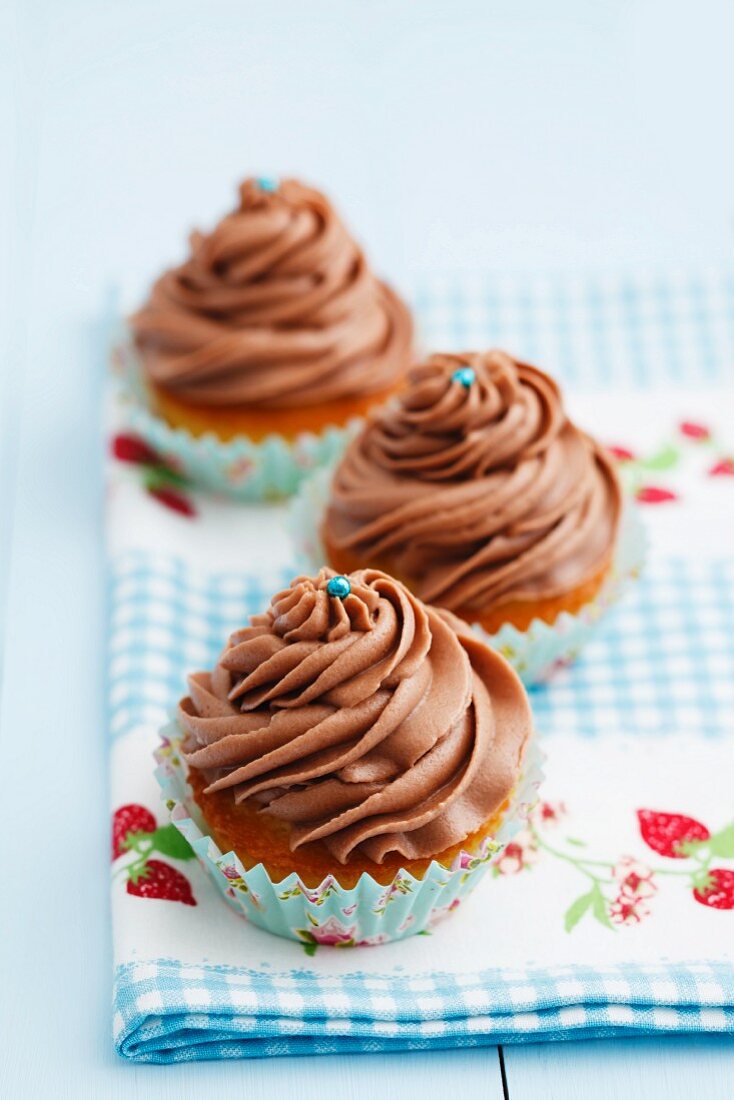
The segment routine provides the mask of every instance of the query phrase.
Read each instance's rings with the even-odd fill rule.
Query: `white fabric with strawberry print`
[[[203,602],[200,640],[182,640],[176,660],[143,654],[140,675],[148,680],[140,720],[126,725],[117,685],[129,623],[147,609],[124,605],[124,589],[112,621],[111,704],[113,730],[125,728],[112,747],[114,946],[118,974],[134,963],[174,958],[183,966],[240,968],[243,973],[297,977],[305,963],[326,981],[358,973],[386,983],[420,981],[438,969],[461,983],[467,975],[525,974],[531,988],[536,974],[569,968],[568,1004],[584,1000],[583,980],[571,989],[577,968],[608,975],[633,962],[653,967],[728,966],[734,1008],[734,698],[732,643],[726,635],[701,675],[727,717],[706,737],[699,731],[701,685],[692,684],[680,728],[668,728],[664,714],[656,724],[647,682],[609,682],[601,672],[585,703],[606,706],[602,730],[589,737],[584,731],[583,697],[568,730],[546,738],[546,779],[535,815],[467,903],[431,934],[369,950],[335,951],[323,946],[307,961],[300,946],[253,929],[226,909],[170,826],[153,773],[152,753],[170,708],[184,688],[184,673],[198,667],[213,644]],[[624,479],[639,502],[650,535],[649,577],[675,559],[704,585],[734,553],[734,390],[661,391],[568,399],[573,416],[614,450]],[[204,576],[248,573],[266,601],[288,568],[290,554],[283,507],[247,507],[205,497],[165,473],[166,461],[117,428],[110,463],[107,528],[111,571],[133,551],[158,561],[177,558]],[[146,638],[165,639],[171,620],[163,594],[146,621]],[[578,672],[572,667],[542,691],[564,691],[571,701]],[[640,660],[656,674],[655,656],[641,622]],[[661,615],[655,645],[666,651],[666,623]],[[165,996],[152,990],[151,1011],[165,1011]],[[528,1037],[544,1029],[540,1017],[524,1024]],[[607,626],[601,626],[594,654],[602,654]]]

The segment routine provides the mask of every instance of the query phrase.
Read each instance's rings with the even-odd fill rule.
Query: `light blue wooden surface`
[[[581,2],[400,2],[218,3],[132,1],[116,5],[71,0],[64,4],[19,1],[0,10],[0,166],[5,201],[0,209],[0,612],[3,616],[0,736],[3,770],[0,1096],[65,1098],[272,1095],[363,1097],[419,1094],[500,1098],[503,1087],[497,1050],[151,1068],[117,1061],[111,1049],[106,766],[104,723],[103,576],[99,532],[103,490],[99,458],[100,346],[95,326],[112,283],[122,282],[132,303],[160,264],[177,254],[191,221],[211,219],[230,202],[235,179],[247,171],[296,172],[329,186],[369,244],[377,265],[402,279],[426,267],[575,268],[712,260],[732,255],[733,157],[728,133],[734,80],[729,55],[734,19],[725,2],[691,6],[649,1],[591,6]],[[507,1047],[504,1064],[511,1100],[568,1097],[731,1095],[734,1063],[731,1040],[690,1039]]]

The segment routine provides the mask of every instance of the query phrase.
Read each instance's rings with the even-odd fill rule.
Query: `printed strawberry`
[[[135,435],[126,433],[119,433],[112,439],[112,454],[120,461],[140,465],[156,465],[161,463],[160,457],[143,439]]]
[[[717,461],[709,470],[709,476],[734,476],[734,458],[724,458]]]
[[[689,842],[705,841],[711,836],[706,826],[695,819],[683,815],[666,813],[643,809],[637,811],[638,819],[642,838],[649,847],[663,856],[671,858],[686,858],[685,844]]]
[[[703,442],[711,439],[711,433],[709,428],[699,423],[690,421],[682,421],[679,425],[679,430],[681,434],[688,438],[697,442]]]
[[[149,494],[160,503],[171,510],[190,518],[196,515],[195,507],[189,498],[177,490],[162,484],[150,484],[146,486]]]
[[[126,851],[124,843],[129,833],[153,833],[156,828],[156,820],[152,813],[143,806],[138,804],[127,804],[116,810],[113,816],[112,831],[112,860],[116,859]]]
[[[180,871],[161,861],[154,859],[150,859],[130,877],[127,883],[127,894],[139,897],[175,901],[194,907],[197,903],[193,895],[189,881]]]
[[[631,450],[625,447],[616,445],[607,445],[606,449],[618,462],[626,462],[635,460],[636,456]]]
[[[725,910],[734,910],[734,871],[720,868],[716,868],[708,871],[708,880],[706,886],[694,889],[693,894],[696,901],[710,908]]]
[[[637,491],[635,495],[638,502],[646,504],[660,504],[668,502],[677,501],[678,495],[670,490],[655,486],[642,486]]]

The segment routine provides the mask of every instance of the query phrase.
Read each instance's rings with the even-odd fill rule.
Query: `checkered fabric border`
[[[230,633],[248,622],[249,616],[266,608],[273,593],[287,586],[297,571],[290,570],[257,577],[244,574],[209,574],[191,569],[183,559],[133,550],[114,561],[111,566],[109,684],[110,730],[114,738],[138,726],[159,727],[169,719],[171,709],[186,689],[186,675],[193,670],[212,666]]]
[[[120,966],[116,975],[114,1031],[118,1052],[141,1062],[172,1062],[204,1059],[477,1046],[542,1038],[548,1040],[667,1032],[729,1032],[734,1030],[734,1010],[731,1003],[734,964],[694,964],[674,967],[622,965],[606,969],[575,967],[452,975],[437,973],[419,977],[374,978],[357,974],[325,979],[310,971],[268,976],[258,972],[210,966],[184,966],[164,959]]]
[[[685,1031],[734,1032],[734,965],[571,967],[467,974],[372,978],[358,973],[328,980],[307,969],[282,975],[160,960],[120,965],[115,973],[114,1032],[118,1052],[137,1061],[172,1062],[202,1059],[469,1046],[537,1040]],[[734,382],[734,273],[703,272],[628,277],[429,277],[413,288],[422,346],[441,349],[503,346],[548,370],[573,390]],[[734,561],[701,564],[683,560],[651,563],[641,581],[604,620],[572,671],[558,673],[551,686],[534,689],[533,707],[539,731],[548,736],[569,732],[592,737],[611,732],[689,732],[720,737],[734,725]],[[257,577],[193,572],[181,559],[132,551],[110,563],[110,728],[114,737],[141,726],[161,726],[184,689],[187,671],[211,666],[228,633],[264,607],[273,591],[288,584],[292,572]]]
[[[733,731],[734,724],[734,561],[720,561],[701,564],[680,558],[649,564],[643,576],[617,607],[611,610],[573,668],[557,673],[550,686],[542,686],[531,691],[538,730],[545,734],[570,733],[590,735],[623,732],[665,735],[671,732],[713,736]]]
[[[713,736],[732,730],[734,716],[734,561],[700,564],[676,559],[653,564],[620,605],[609,612],[573,670],[558,673],[551,686],[533,689],[533,706],[538,729],[542,734],[569,733],[592,736],[610,732],[692,732]],[[266,577],[195,573],[181,559],[132,552],[114,562],[111,585],[110,728],[114,737],[141,725],[161,726],[185,688],[185,675],[193,669],[211,667],[229,633],[266,607],[273,592],[290,583],[291,570]]]
[[[621,388],[734,380],[734,273],[716,271],[686,272],[612,277],[540,275],[533,277],[431,277],[416,286],[413,296],[423,347],[437,349],[501,346],[526,359],[538,363],[574,390],[604,387]]]

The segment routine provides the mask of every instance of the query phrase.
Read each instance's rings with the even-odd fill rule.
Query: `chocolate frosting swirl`
[[[291,849],[319,839],[342,864],[355,850],[379,863],[392,851],[409,859],[428,858],[459,842],[488,820],[507,798],[517,778],[524,746],[532,727],[525,690],[506,661],[483,644],[452,614],[425,606],[396,580],[373,569],[350,574],[351,592],[343,599],[329,595],[326,587],[334,572],[324,568],[316,578],[299,577],[274,597],[268,611],[252,618],[251,625],[232,635],[213,671],[189,677],[190,695],[179,704],[179,721],[186,734],[184,753],[189,764],[208,773],[210,791],[233,789],[235,800],[257,799],[265,812],[291,824]]]
[[[412,340],[412,322],[406,306],[370,269],[362,251],[344,227],[327,198],[295,180],[285,180],[273,191],[250,179],[241,185],[239,206],[207,235],[196,232],[190,238],[191,254],[182,265],[164,273],[154,285],[148,302],[130,321],[145,369],[151,381],[183,400],[201,406],[245,405],[266,408],[290,408],[367,395],[393,387],[407,368]]]
[[[379,412],[351,444],[336,471],[324,525],[326,544],[373,564],[388,560],[394,572],[411,580],[420,598],[465,614],[479,614],[513,600],[531,600],[562,595],[594,577],[610,559],[617,532],[621,506],[621,491],[611,462],[602,448],[567,419],[558,387],[546,374],[499,351],[435,356],[411,371],[408,388],[397,401]],[[469,369],[470,384],[462,384],[462,368]]]

